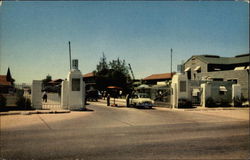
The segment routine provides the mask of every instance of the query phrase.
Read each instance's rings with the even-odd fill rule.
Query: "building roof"
[[[94,77],[95,76],[93,72],[89,72],[91,73],[84,74],[83,77],[83,78],[87,78]]]
[[[11,82],[7,81],[7,75],[0,75],[0,85],[9,86],[11,86]]]
[[[249,63],[250,58],[250,54],[246,54],[242,55],[238,55],[234,57],[222,57],[215,55],[195,55],[193,56],[185,62],[185,63],[194,58],[196,58],[208,64],[234,64]]]
[[[64,80],[60,79],[54,79],[56,80],[52,80],[49,82],[48,83],[52,84],[59,83],[60,83]]]
[[[143,79],[144,80],[161,80],[169,79],[173,78],[171,77],[171,73],[163,73],[161,74],[153,74]],[[172,77],[173,76],[175,73],[172,73]]]

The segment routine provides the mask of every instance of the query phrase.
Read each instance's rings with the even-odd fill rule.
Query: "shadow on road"
[[[87,112],[85,111],[89,112],[93,112],[94,110],[86,108],[81,108],[83,109],[77,109],[72,111],[82,111]]]

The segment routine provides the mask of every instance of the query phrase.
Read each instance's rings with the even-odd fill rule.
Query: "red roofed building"
[[[143,82],[144,80],[146,84],[157,84],[157,82],[160,82],[167,81],[171,80],[173,76],[175,73],[172,73],[172,76],[171,73],[163,73],[161,74],[153,74],[143,79]]]
[[[10,70],[8,67],[7,75],[0,75],[0,93],[9,93],[10,90],[13,90],[14,86],[13,88],[14,82],[15,81],[12,77],[10,71]]]
[[[49,84],[55,86],[56,85],[60,85],[63,80],[61,79],[57,79],[53,80],[52,79],[49,83],[48,81]]]
[[[84,74],[83,77],[84,79],[88,78],[92,78],[95,77],[93,72],[89,72],[91,73]]]
[[[96,77],[94,73],[95,72],[89,72],[91,73],[84,74],[83,77],[83,81],[85,82],[86,86],[86,90],[88,90],[92,88],[95,88],[96,82]]]

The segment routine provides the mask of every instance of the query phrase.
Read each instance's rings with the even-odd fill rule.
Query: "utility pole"
[[[171,70],[171,80],[172,78],[172,54],[173,50],[172,47],[170,51],[171,53],[171,68],[170,66]]]
[[[69,43],[69,55],[70,67],[70,71],[71,69],[71,49],[70,40]]]

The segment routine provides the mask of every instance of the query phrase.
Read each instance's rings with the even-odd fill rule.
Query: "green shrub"
[[[5,107],[7,102],[6,103],[6,98],[2,95],[0,95],[0,105],[1,107]]]
[[[16,104],[18,108],[19,107],[23,109],[31,109],[31,103],[30,99],[28,99],[22,96],[20,96],[17,100]]]
[[[192,106],[192,102],[184,98],[180,98],[179,100],[178,98],[178,107],[183,108],[191,108]]]
[[[219,106],[223,107],[227,107],[230,106],[229,101],[225,99],[221,99],[219,105]]]
[[[243,97],[239,97],[237,96],[233,98],[233,102],[235,107],[241,107],[244,100]]]
[[[206,100],[206,107],[216,107],[216,104],[213,98],[212,97],[208,97]]]

